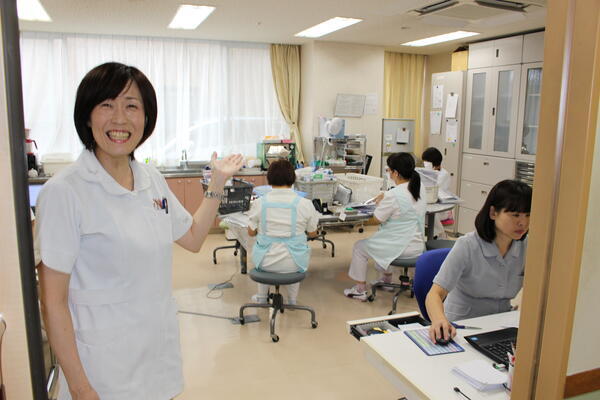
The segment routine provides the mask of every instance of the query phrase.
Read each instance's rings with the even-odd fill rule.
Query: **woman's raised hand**
[[[212,175],[211,180],[217,180],[224,184],[230,177],[242,168],[243,164],[243,156],[240,154],[232,154],[227,156],[222,159],[217,159],[217,153],[213,152],[211,159],[210,164],[212,171]]]

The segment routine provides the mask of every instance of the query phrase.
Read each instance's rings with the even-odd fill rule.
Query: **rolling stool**
[[[412,289],[412,283],[408,275],[408,269],[415,267],[418,257],[413,258],[398,258],[392,261],[390,265],[404,269],[403,274],[399,278],[401,283],[389,283],[379,282],[373,285],[372,286],[372,294],[367,298],[370,303],[375,300],[377,288],[386,288],[397,289],[393,299],[392,310],[387,314],[390,315],[395,314],[398,299],[400,294],[409,289],[411,293],[410,298],[414,297],[414,293]]]
[[[222,222],[219,225],[219,227],[224,229],[225,231],[225,237],[227,241],[231,242],[235,242],[235,244],[227,246],[222,246],[218,247],[213,250],[213,262],[216,266],[217,262],[217,258],[216,256],[218,250],[227,249],[234,249],[234,256],[237,256],[238,252],[240,248],[240,244],[238,240],[235,238],[231,238],[227,237],[228,228],[227,225]]]
[[[431,239],[433,240],[427,240],[426,245],[426,250],[432,250],[446,248],[451,248],[454,246],[455,242],[454,240],[440,239],[436,239],[438,240]]]
[[[259,271],[252,269],[249,273],[250,278],[256,282],[275,286],[275,293],[269,293],[267,303],[251,303],[245,304],[240,308],[239,317],[240,324],[244,326],[244,310],[249,307],[262,308],[274,308],[270,321],[270,334],[273,342],[279,342],[279,336],[275,334],[275,321],[278,311],[282,313],[286,309],[306,310],[311,313],[311,325],[313,329],[317,328],[318,324],[315,317],[315,313],[312,307],[288,304],[284,304],[283,297],[279,292],[279,286],[293,284],[301,281],[305,278],[306,274],[302,272],[290,273],[278,273]]]

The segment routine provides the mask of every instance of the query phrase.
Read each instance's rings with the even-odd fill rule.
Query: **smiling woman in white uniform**
[[[516,296],[522,287],[527,243],[526,237],[529,226],[529,217],[532,195],[532,189],[525,183],[514,180],[505,180],[495,184],[475,220],[476,231],[467,234],[458,239],[433,280],[433,284],[426,298],[427,311],[431,319],[430,336],[432,341],[443,336],[445,340],[456,335],[456,331],[449,322],[496,313],[505,312],[511,309],[510,300]]]
[[[213,174],[207,197],[193,217],[182,206],[168,188],[165,180],[157,170],[134,160],[133,151],[152,134],[156,121],[157,109],[155,92],[147,78],[136,68],[117,63],[107,63],[90,70],[78,88],[74,114],[76,130],[85,147],[77,161],[47,182],[38,197],[36,246],[41,255],[40,278],[43,314],[50,342],[62,370],[59,399],[94,400],[168,400],[182,392],[183,385],[176,304],[171,296],[172,245],[174,241],[190,251],[198,252],[214,219],[226,180],[241,167],[241,155],[230,156],[218,161],[213,153]]]
[[[378,197],[374,216],[381,225],[379,230],[372,237],[358,241],[354,244],[352,259],[348,274],[350,278],[356,281],[356,285],[343,291],[347,297],[363,301],[367,301],[366,282],[367,268],[369,259],[374,259],[376,267],[380,274],[379,280],[389,283],[392,277],[392,273],[389,269],[390,262],[399,257],[410,258],[416,257],[424,251],[424,221],[426,210],[426,206],[424,189],[420,182],[419,174],[415,170],[415,162],[413,156],[408,153],[396,153],[387,158],[388,180],[393,180],[396,186]]]

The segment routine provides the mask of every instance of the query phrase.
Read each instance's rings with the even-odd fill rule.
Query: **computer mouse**
[[[443,338],[436,338],[436,344],[439,345],[444,346],[448,345],[451,339],[449,339],[447,340],[442,337]]]

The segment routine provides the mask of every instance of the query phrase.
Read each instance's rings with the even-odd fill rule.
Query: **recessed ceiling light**
[[[42,5],[38,0],[17,0],[17,4],[18,18],[22,20],[37,21],[51,22],[52,21]]]
[[[476,35],[481,34],[476,32],[460,31],[456,31],[449,33],[435,36],[418,40],[405,43],[401,44],[404,46],[413,46],[415,47],[426,46],[438,43],[455,40]]]
[[[338,17],[333,18],[295,34],[296,37],[304,37],[315,38],[323,36],[335,31],[339,30],[362,21],[361,19]]]
[[[181,29],[192,30],[197,28],[215,9],[215,7],[209,6],[185,5],[180,5],[174,17],[167,28],[174,29]]]

